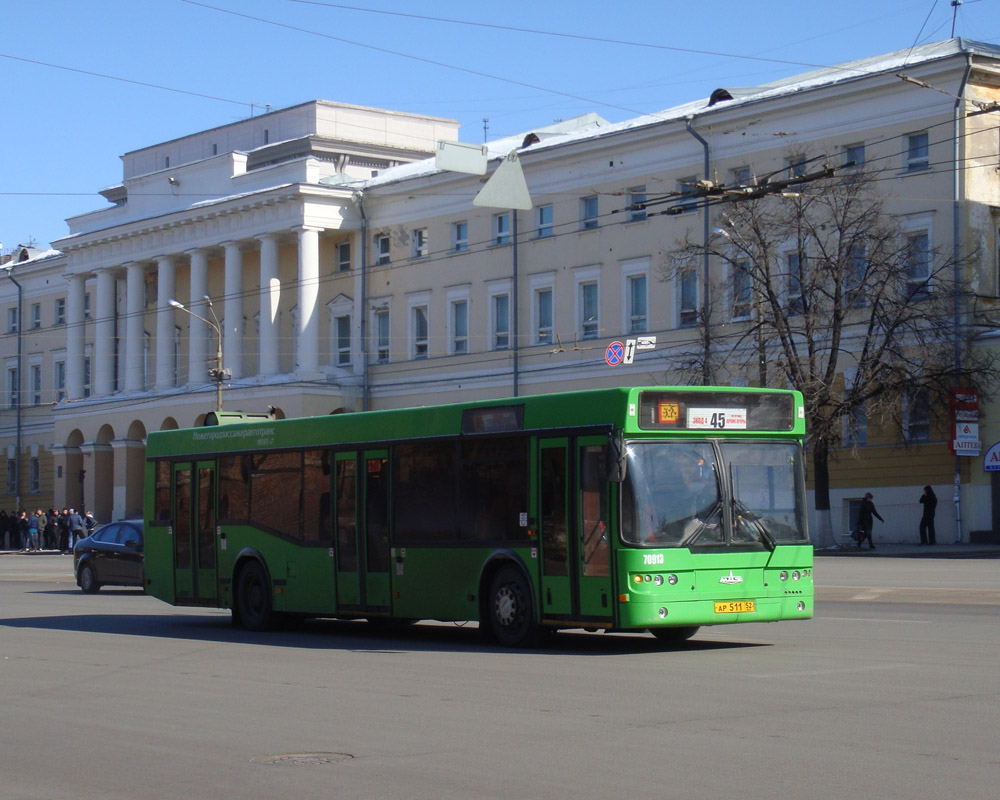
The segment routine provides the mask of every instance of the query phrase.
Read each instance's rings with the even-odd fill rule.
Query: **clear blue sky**
[[[950,37],[954,10],[949,0],[594,0],[512,0],[492,4],[453,0],[345,0],[9,0],[2,0],[0,55],[0,239],[5,251],[32,238],[40,247],[68,233],[65,218],[105,206],[97,191],[121,181],[121,153],[251,116],[251,104],[280,108],[316,98],[459,119],[462,141],[483,141],[483,117],[488,117],[491,140],[593,110],[615,122],[708,96],[717,86],[749,86],[829,65]],[[1000,0],[965,0],[958,9],[955,35],[1000,44]]]

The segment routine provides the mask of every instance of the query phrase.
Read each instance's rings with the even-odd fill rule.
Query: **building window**
[[[627,333],[645,333],[648,329],[647,277],[644,273],[626,276],[627,328]]]
[[[546,238],[554,236],[553,211],[553,206],[549,204],[537,208],[536,217],[537,226],[536,231],[536,238]]]
[[[580,208],[581,230],[588,230],[597,229],[599,222],[599,214],[598,197],[595,195],[585,197],[580,200]]]
[[[647,217],[647,212],[645,206],[647,195],[645,186],[636,186],[628,189],[627,196],[627,201],[629,209],[628,214],[628,222],[644,221]]]
[[[926,442],[930,440],[931,419],[931,411],[929,393],[926,389],[920,389],[904,395],[903,404],[904,435],[907,442],[912,443]]]
[[[730,172],[730,183],[735,185],[744,187],[751,185],[752,173],[751,169],[749,165],[744,165],[734,168]]]
[[[788,178],[793,179],[802,177],[805,175],[807,167],[807,159],[802,155],[796,155],[787,159],[787,164]]]
[[[57,403],[66,399],[65,388],[66,373],[65,372],[65,362],[61,361],[57,361],[54,365],[54,377],[55,399]]]
[[[387,234],[377,234],[374,239],[374,247],[376,258],[376,266],[390,265],[390,236]]]
[[[456,354],[467,353],[469,348],[468,333],[468,303],[467,299],[452,301],[450,318],[451,326],[451,353]]]
[[[374,347],[376,363],[383,364],[388,363],[390,359],[390,324],[389,309],[387,307],[375,309],[373,313],[373,328],[375,339],[375,347]]]
[[[511,239],[511,219],[509,211],[504,213],[494,215],[493,220],[493,241],[494,245],[505,245],[510,243]]]
[[[843,444],[847,447],[863,446],[867,444],[867,411],[865,403],[861,403],[843,418]]]
[[[8,333],[17,333],[18,329],[17,308],[18,307],[8,308]]]
[[[19,393],[19,374],[17,366],[7,368],[7,408],[17,408],[20,400]]]
[[[853,169],[859,169],[863,167],[865,163],[865,147],[864,143],[855,143],[847,145],[843,148],[843,166]]]
[[[31,404],[36,406],[41,405],[42,399],[42,395],[41,364],[32,364],[30,367],[31,393]]]
[[[491,321],[493,350],[506,350],[510,348],[510,294],[497,294],[492,296],[491,311]]]
[[[428,355],[428,310],[426,305],[419,305],[411,308],[411,359],[426,359]]]
[[[412,238],[412,258],[426,258],[428,254],[428,233],[426,228],[414,230]]]
[[[684,327],[694,326],[698,320],[698,270],[689,266],[681,269],[677,277],[677,293],[679,300],[679,326]]]
[[[40,459],[37,457],[31,457],[29,463],[29,493],[36,493],[40,492]]]
[[[18,490],[17,483],[17,459],[8,457],[6,467],[6,494],[15,496]]]
[[[848,306],[858,308],[864,306],[867,302],[864,289],[868,267],[866,246],[857,242],[851,246],[847,261],[847,272],[844,282],[844,289],[845,301]]]
[[[750,318],[752,298],[752,279],[749,262],[739,261],[733,265],[731,278],[732,294],[732,318],[737,319],[745,319]]]
[[[31,305],[31,328],[36,329],[41,327],[41,304],[36,303]]]
[[[534,296],[535,332],[535,344],[551,344],[553,340],[553,291],[551,287],[537,289]]]
[[[677,183],[676,191],[680,198],[677,204],[679,211],[685,213],[697,210],[698,199],[696,194],[698,190],[697,186],[698,178],[692,175],[681,179]]]
[[[350,315],[335,316],[335,329],[336,365],[340,367],[350,366],[351,362],[351,319]]]
[[[91,366],[92,360],[90,356],[84,358],[84,379],[83,392],[85,399],[91,396]]]
[[[84,319],[88,321],[91,319],[91,296],[88,292],[84,297]]]
[[[467,221],[461,221],[453,224],[452,229],[452,248],[453,252],[464,252],[468,250],[469,243],[468,238],[468,225]]]
[[[582,339],[593,339],[598,337],[600,331],[599,314],[599,288],[597,280],[585,280],[578,283],[579,319],[578,329]]]
[[[65,298],[57,298],[55,301],[55,325],[64,325],[66,322],[66,302]]]
[[[337,244],[336,248],[337,258],[337,272],[349,272],[352,266],[351,259],[351,242],[342,242]]]
[[[904,168],[906,172],[915,172],[929,169],[929,135],[927,131],[909,134],[906,136],[905,160]]]
[[[786,285],[786,303],[787,313],[791,315],[798,315],[803,313],[804,308],[803,287],[802,255],[797,249],[796,251],[784,253]]]
[[[918,300],[926,298],[930,290],[930,239],[928,230],[914,230],[906,233],[906,250],[907,272],[906,297],[912,300]]]

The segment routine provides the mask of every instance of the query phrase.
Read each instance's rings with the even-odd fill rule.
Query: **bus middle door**
[[[577,452],[577,499],[576,518],[579,550],[577,563],[579,586],[579,612],[584,617],[613,621],[613,589],[610,565],[611,553],[611,539],[614,534],[610,505],[609,483],[607,479],[607,437],[582,437],[576,440]]]
[[[215,606],[218,600],[217,539],[215,484],[215,462],[187,462],[174,465],[174,494],[173,520],[175,597],[177,603]]]
[[[567,437],[538,440],[538,456],[536,464],[538,493],[537,505],[539,541],[541,548],[541,584],[540,603],[543,617],[550,615],[569,616],[573,613],[571,571],[571,553],[575,552],[570,539],[570,523],[569,464],[570,446]]]

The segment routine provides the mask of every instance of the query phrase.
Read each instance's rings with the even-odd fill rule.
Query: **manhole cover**
[[[291,766],[317,764],[333,764],[352,759],[353,755],[346,753],[324,752],[316,753],[296,753],[269,755],[252,758],[251,763],[266,765]]]

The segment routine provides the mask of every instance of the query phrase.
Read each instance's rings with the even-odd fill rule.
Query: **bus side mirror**
[[[627,452],[622,431],[617,431],[609,435],[608,444],[606,451],[606,479],[610,482],[621,483],[625,480],[627,459]]]

